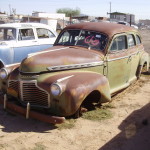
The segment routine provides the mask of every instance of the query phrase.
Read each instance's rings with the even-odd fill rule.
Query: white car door
[[[14,63],[22,61],[24,58],[28,56],[28,54],[36,52],[40,50],[40,49],[37,37],[33,28],[21,28],[19,29],[18,30],[18,35],[17,39],[18,38],[15,44],[14,45]]]

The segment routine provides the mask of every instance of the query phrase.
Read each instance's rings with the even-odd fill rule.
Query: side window
[[[12,28],[0,28],[0,40],[7,40],[7,41],[16,39],[16,29]]]
[[[59,44],[62,45],[75,45],[75,44],[77,41],[79,37],[80,30],[68,30],[64,32],[61,36],[61,37],[57,43],[59,46]]]
[[[63,43],[70,42],[70,40],[68,40],[72,37],[70,37],[70,33],[66,31],[66,33],[65,31],[62,37],[61,37],[58,43]]]
[[[126,36],[124,35],[120,35],[122,36],[119,36],[114,39],[110,49],[111,51],[115,51],[127,49],[127,45],[126,42],[127,44],[126,40]]]
[[[134,35],[131,34],[127,36],[128,42],[128,46],[129,48],[135,46],[135,40]]]
[[[31,40],[35,39],[35,38],[34,34],[33,29],[19,29],[19,35],[18,40]]]
[[[136,39],[137,45],[141,44],[141,38],[137,35],[136,34]]]
[[[51,38],[56,36],[50,31],[50,30],[42,28],[38,28],[36,29],[37,31],[37,35],[39,39],[43,38],[41,39],[46,38]]]

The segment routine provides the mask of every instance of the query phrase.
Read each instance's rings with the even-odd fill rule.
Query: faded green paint
[[[4,88],[9,96],[16,97],[21,103],[21,89],[20,82],[33,82],[38,85],[34,87],[40,91],[44,91],[50,98],[50,104],[47,108],[50,113],[60,116],[69,116],[75,113],[78,109],[87,96],[94,91],[98,91],[101,96],[99,100],[101,103],[111,101],[111,94],[112,94],[128,86],[136,79],[137,68],[145,63],[149,64],[149,55],[145,52],[142,44],[138,44],[131,48],[127,47],[127,49],[120,51],[110,51],[110,48],[114,39],[118,36],[123,35],[127,36],[128,34],[139,35],[139,33],[130,27],[126,27],[122,25],[109,24],[101,23],[94,23],[94,29],[90,22],[88,27],[86,24],[73,25],[65,28],[64,30],[77,29],[93,30],[101,32],[105,34],[109,37],[106,47],[103,51],[99,51],[92,49],[87,49],[82,47],[74,46],[60,46],[56,45],[49,49],[29,56],[27,59],[23,60],[18,70],[17,66],[14,66],[14,68],[8,67],[9,73],[10,74],[7,81],[9,83],[15,80],[16,88],[14,84],[11,88],[10,86]],[[53,96],[50,91],[50,87],[53,83],[57,83],[61,87],[62,93],[58,96]],[[23,94],[29,94],[32,98],[32,92],[35,93],[32,90],[27,93]],[[37,100],[42,101],[40,98]],[[28,85],[25,86],[28,88]]]

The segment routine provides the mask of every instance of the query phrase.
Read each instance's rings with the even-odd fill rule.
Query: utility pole
[[[72,14],[70,14],[70,24],[72,24]]]
[[[111,13],[111,1],[110,3],[110,15]]]
[[[132,15],[130,13],[130,27],[132,23]]]
[[[110,13],[109,17],[110,15],[110,22],[111,20],[111,1],[110,4],[110,10],[109,15]]]
[[[107,12],[107,15],[109,15],[109,19],[110,21],[111,13],[111,2],[109,2],[110,8],[109,12]]]
[[[9,4],[10,16],[11,14],[11,5]]]

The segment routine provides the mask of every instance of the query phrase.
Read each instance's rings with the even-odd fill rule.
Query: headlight
[[[0,69],[0,78],[2,79],[6,79],[8,77],[8,73],[6,69],[5,68],[1,68],[3,69]]]
[[[61,86],[56,83],[55,83],[51,85],[51,93],[55,96],[61,95],[62,91],[61,87],[59,87]]]

